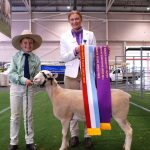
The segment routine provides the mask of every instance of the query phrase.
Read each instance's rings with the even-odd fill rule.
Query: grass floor
[[[38,146],[38,150],[58,150],[60,146],[61,142],[61,126],[59,121],[53,116],[51,103],[46,93],[42,91],[35,94],[34,113],[34,121],[35,137],[35,141]],[[150,112],[147,112],[135,106],[130,105],[130,109],[128,118],[132,126],[133,130],[133,135],[132,150],[150,150],[150,143],[149,145],[150,137]],[[103,131],[101,136],[91,137],[94,145],[92,150],[122,150],[124,139],[124,134],[116,122],[112,119],[112,131]],[[0,113],[0,149],[1,150],[7,150],[9,143],[9,126],[10,114],[10,110]],[[150,94],[147,92],[142,100],[137,93],[132,93],[132,102],[150,109]],[[0,92],[0,112],[4,109],[9,107],[9,92]],[[23,122],[21,119],[21,126],[19,138],[19,146],[20,150],[25,150],[25,144],[24,135]],[[80,129],[80,144],[78,148],[68,148],[75,150],[84,150],[83,139],[83,134],[84,130],[83,123],[79,123]]]

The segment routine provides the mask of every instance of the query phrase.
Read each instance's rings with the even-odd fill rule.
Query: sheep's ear
[[[52,78],[57,78],[58,77],[58,73],[53,73],[52,76]]]

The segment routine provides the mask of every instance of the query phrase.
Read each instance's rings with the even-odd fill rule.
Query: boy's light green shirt
[[[25,85],[25,81],[28,79],[24,77],[24,62],[25,58],[23,54],[25,53],[23,51],[19,51],[12,57],[9,73],[9,78],[10,82],[16,84]],[[38,56],[31,52],[29,53],[30,55],[28,59],[29,63],[30,79],[31,80],[33,80],[34,76],[40,71],[41,64],[40,60]]]

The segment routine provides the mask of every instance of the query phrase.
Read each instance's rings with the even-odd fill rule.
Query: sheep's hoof
[[[125,145],[124,143],[123,148],[125,150]]]
[[[67,150],[67,148],[61,148],[58,150]]]
[[[125,144],[124,143],[123,148],[125,150],[130,150],[130,148],[126,148]]]

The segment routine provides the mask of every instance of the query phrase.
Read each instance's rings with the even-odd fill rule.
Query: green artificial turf
[[[61,137],[62,139],[61,130],[61,125],[59,121],[54,116],[52,110],[52,106],[47,94],[41,91],[36,94],[35,96],[34,111],[33,109],[34,117],[35,140],[35,141],[38,146],[38,150],[58,150],[61,144]],[[132,126],[133,130],[133,139],[132,146],[131,150],[149,150],[150,146],[149,142],[150,138],[150,113],[143,110],[131,104],[130,105],[130,109],[128,119]],[[124,134],[116,122],[112,119],[112,131],[102,131],[102,135],[93,137],[92,136],[93,146],[92,150],[121,150],[124,142]],[[0,114],[0,150],[7,150],[9,143],[9,126],[10,114],[10,110]],[[137,93],[132,93],[132,102],[136,103],[145,107],[149,109],[150,107],[150,96],[147,92],[142,100]],[[0,111],[4,109],[9,107],[9,92],[0,92]],[[21,120],[21,125],[19,137],[19,144],[20,150],[25,150],[24,130],[23,127],[23,120]],[[84,128],[83,123],[79,123],[80,129],[80,144],[78,148],[69,148],[69,150],[84,150],[83,138]]]

